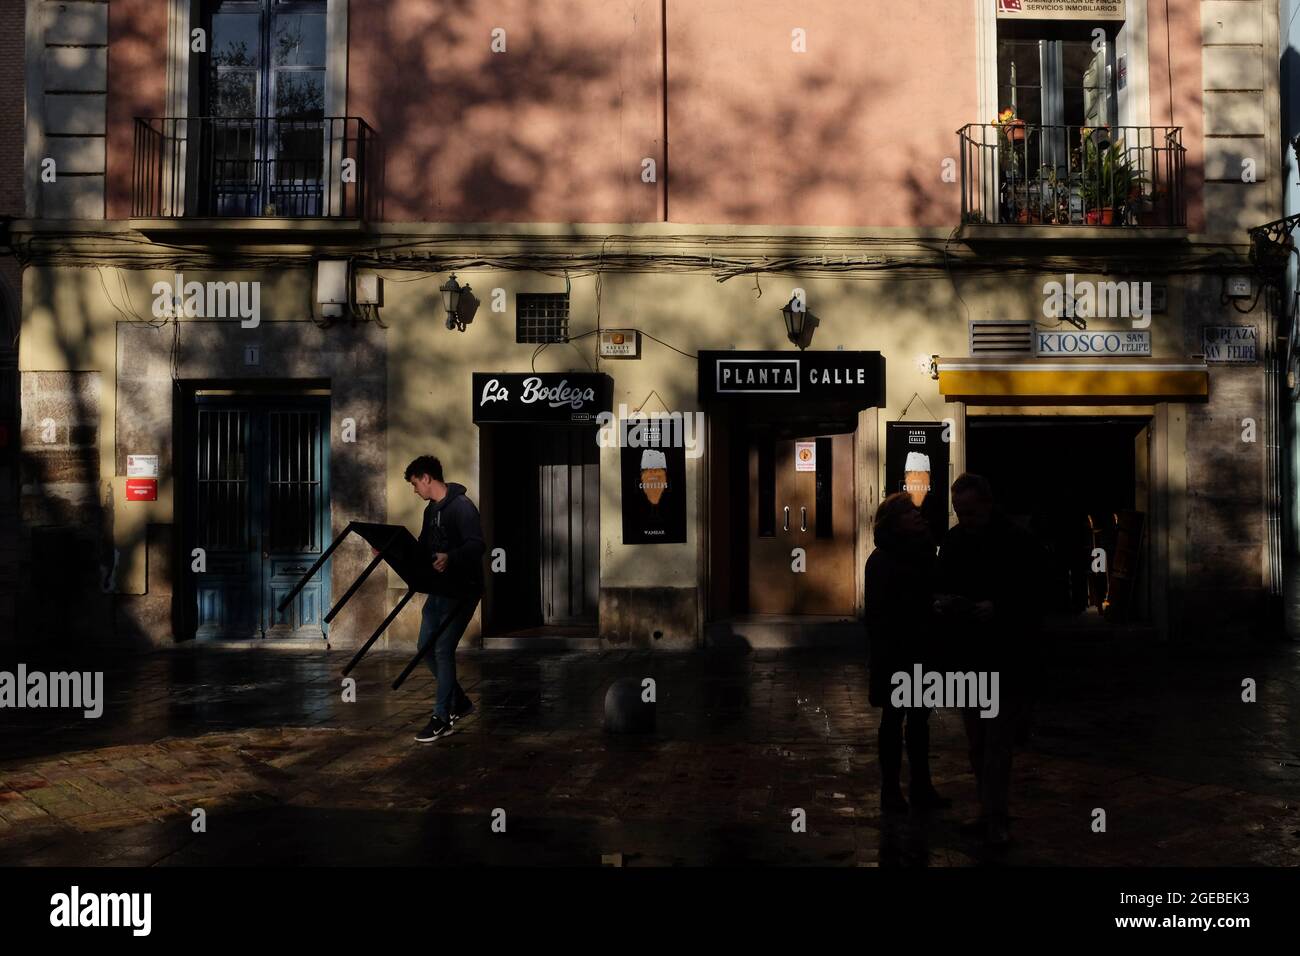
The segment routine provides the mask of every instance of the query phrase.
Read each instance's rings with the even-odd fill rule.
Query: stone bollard
[[[614,734],[627,734],[650,733],[655,730],[656,718],[656,703],[643,701],[641,680],[637,678],[619,678],[609,688],[605,696],[605,731]]]

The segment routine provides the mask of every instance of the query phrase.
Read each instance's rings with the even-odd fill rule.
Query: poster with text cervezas
[[[674,428],[652,418],[624,420],[620,454],[621,462],[622,538],[624,544],[686,543],[686,447],[672,433]]]
[[[906,492],[921,510],[936,545],[940,542],[948,527],[950,472],[950,424],[943,422],[892,422],[887,425],[886,442],[886,474],[885,495]]]

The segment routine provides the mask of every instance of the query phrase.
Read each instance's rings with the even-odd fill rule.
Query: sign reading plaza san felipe
[[[856,402],[861,408],[879,404],[883,394],[884,362],[880,352],[835,350],[799,352],[775,351],[704,351],[699,353],[699,396],[701,400],[748,398],[786,398]]]

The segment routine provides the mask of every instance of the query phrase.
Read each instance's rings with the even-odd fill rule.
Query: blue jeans
[[[437,685],[434,715],[444,721],[448,719],[452,707],[461,708],[469,700],[455,678],[455,651],[480,599],[476,596],[464,600],[464,607],[439,636],[431,654],[425,654],[424,661],[436,679]],[[461,599],[430,594],[424,606],[417,648],[423,650],[441,622]]]

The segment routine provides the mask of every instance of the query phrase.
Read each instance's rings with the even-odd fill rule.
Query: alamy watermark
[[[95,719],[103,714],[103,672],[54,672],[28,671],[26,665],[19,663],[16,672],[0,671],[0,709],[81,708],[86,718]]]
[[[999,696],[999,671],[977,671],[955,672],[923,671],[922,664],[916,663],[910,675],[906,670],[892,673],[890,682],[893,687],[890,697],[891,705],[897,708],[979,708],[981,718],[995,718],[1000,711]]]
[[[240,318],[241,328],[256,328],[260,323],[260,281],[225,282],[209,281],[205,283],[197,281],[184,282],[183,273],[175,273],[173,282],[161,280],[153,285],[153,315],[157,318]]]
[[[1117,318],[1132,319],[1132,328],[1145,328],[1150,325],[1152,310],[1152,285],[1151,281],[1137,282],[1095,282],[1087,280],[1076,281],[1074,273],[1066,274],[1064,283],[1053,280],[1043,284],[1043,315],[1050,319],[1073,318]]]
[[[597,441],[599,447],[659,448],[670,447],[685,447],[687,458],[700,458],[703,453],[702,437],[704,429],[704,415],[703,411],[679,412],[629,413],[626,403],[620,403],[617,416],[612,412],[600,412],[597,416],[598,430]]]

